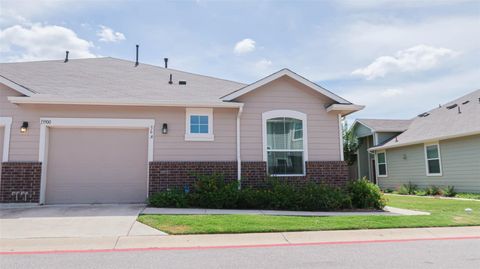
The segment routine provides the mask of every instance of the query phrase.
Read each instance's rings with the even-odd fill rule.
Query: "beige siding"
[[[10,161],[37,161],[39,144],[39,117],[82,118],[139,118],[152,119],[156,121],[155,130],[154,161],[195,161],[231,161],[236,159],[236,123],[237,109],[214,109],[214,131],[215,141],[208,142],[185,141],[185,108],[163,107],[131,107],[109,106],[51,105],[14,105],[7,100],[7,96],[22,96],[19,93],[0,84],[0,116],[13,117],[10,148]],[[20,134],[19,129],[23,121],[29,121],[29,128],[27,134]],[[161,134],[162,123],[167,123],[169,131],[166,135]]]
[[[237,98],[237,101],[245,103],[241,120],[241,152],[243,161],[261,161],[263,156],[262,149],[262,113],[273,110],[284,109],[299,111],[307,114],[308,130],[308,160],[313,161],[340,160],[339,128],[337,115],[333,113],[326,113],[325,104],[330,104],[332,101],[327,98],[320,95],[309,88],[287,77],[283,77],[259,88],[254,91]]]
[[[424,148],[423,144],[387,150],[388,177],[379,179],[379,183],[382,188],[387,188],[396,189],[402,184],[411,182],[423,188],[432,185],[440,186],[453,185],[458,191],[467,192],[480,192],[480,135],[459,138],[440,141],[440,147],[443,173],[442,176],[426,176],[426,168]]]

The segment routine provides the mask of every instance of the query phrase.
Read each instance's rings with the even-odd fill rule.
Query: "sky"
[[[354,103],[367,106],[363,111],[352,114],[349,118],[380,118],[407,119],[480,88],[480,0],[446,0],[426,1],[398,0],[274,1],[187,1],[65,0],[0,0],[0,62],[7,62],[63,59],[67,49],[71,58],[110,57],[135,60],[135,44],[140,44],[140,62],[163,66],[163,58],[168,57],[171,68],[247,83],[251,83],[283,68],[288,68]]]

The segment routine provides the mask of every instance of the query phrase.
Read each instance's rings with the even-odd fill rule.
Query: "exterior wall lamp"
[[[168,132],[168,127],[167,123],[163,123],[162,128],[162,134],[167,134]]]
[[[22,124],[21,128],[20,129],[20,133],[24,134],[25,133],[27,132],[28,126],[28,122],[24,121]]]

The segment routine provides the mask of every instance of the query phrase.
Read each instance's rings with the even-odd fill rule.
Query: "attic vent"
[[[187,81],[179,81],[179,85],[186,85],[187,83]]]
[[[173,84],[173,78],[172,74],[170,74],[168,83],[171,84]]]
[[[464,105],[470,102],[469,100],[465,101],[461,104]]]
[[[458,106],[456,105],[458,104],[454,104],[446,107],[448,109],[452,109]]]
[[[430,114],[428,112],[424,112],[424,113],[418,115],[418,117],[426,117]]]

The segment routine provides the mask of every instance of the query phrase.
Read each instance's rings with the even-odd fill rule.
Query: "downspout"
[[[338,114],[339,131],[339,135],[340,151],[340,157],[341,161],[344,161],[344,156],[343,139],[343,129],[341,120],[342,118],[341,114]]]
[[[237,175],[238,185],[238,189],[241,189],[241,157],[240,138],[240,121],[241,115],[243,111],[243,105],[239,107],[237,115],[236,126],[236,142],[237,150],[236,148],[237,158]]]

